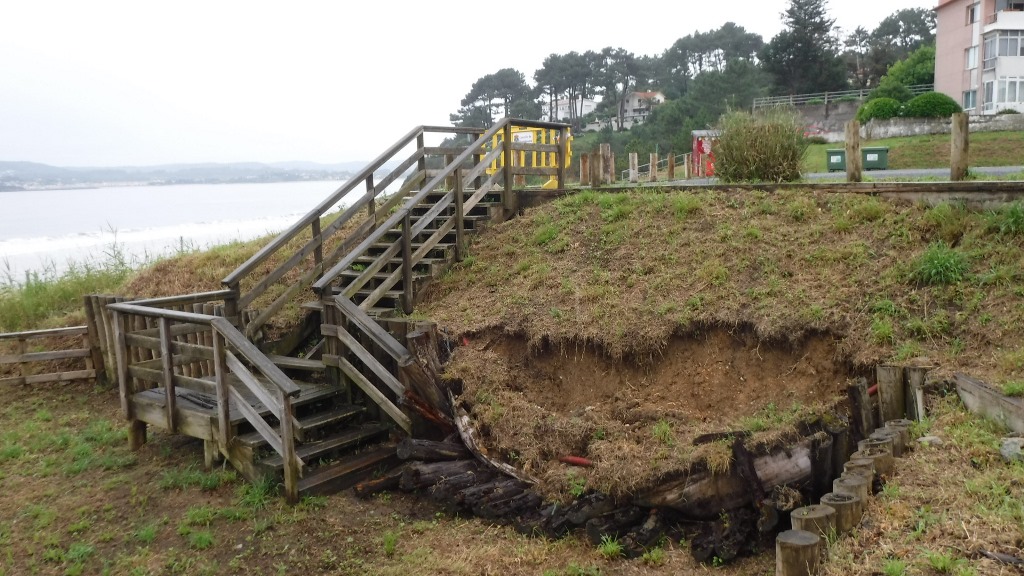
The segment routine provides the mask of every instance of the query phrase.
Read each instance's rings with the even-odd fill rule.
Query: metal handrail
[[[764,107],[783,105],[794,105],[807,104],[817,100],[827,103],[840,99],[851,97],[862,99],[872,92],[875,88],[864,88],[851,90],[802,94],[782,96],[760,97],[753,99],[753,110]],[[935,90],[933,84],[921,84],[907,87],[913,95],[917,95]]]

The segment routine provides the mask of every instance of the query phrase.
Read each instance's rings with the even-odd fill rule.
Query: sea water
[[[305,181],[301,182],[146,186],[124,186],[88,189],[0,192],[0,283],[21,282],[29,272],[52,275],[60,274],[74,263],[96,265],[108,261],[113,253],[135,265],[184,250],[201,249],[235,240],[244,240],[284,230],[337,190],[344,183],[337,181]],[[360,191],[349,194],[354,198]]]

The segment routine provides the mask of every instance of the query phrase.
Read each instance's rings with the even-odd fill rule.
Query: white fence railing
[[[863,100],[875,88],[865,89],[793,95],[754,98],[753,109],[784,105],[804,105],[833,103],[838,101],[857,100]],[[913,95],[917,95],[935,90],[933,84],[907,86]]]

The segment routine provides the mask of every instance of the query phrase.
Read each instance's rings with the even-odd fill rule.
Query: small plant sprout
[[[598,548],[599,553],[606,559],[613,559],[621,557],[623,554],[623,546],[617,539],[608,535],[603,535]]]

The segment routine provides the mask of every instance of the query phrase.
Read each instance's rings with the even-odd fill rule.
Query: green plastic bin
[[[846,153],[845,149],[826,149],[827,172],[840,171],[846,171]]]
[[[866,147],[862,148],[863,166],[864,170],[883,170],[888,169],[888,157],[889,147]]]

